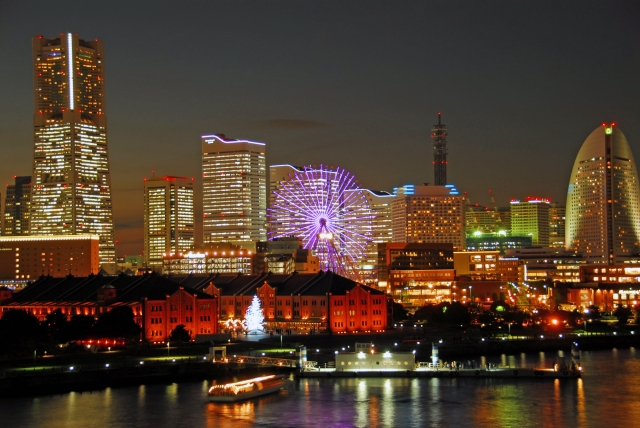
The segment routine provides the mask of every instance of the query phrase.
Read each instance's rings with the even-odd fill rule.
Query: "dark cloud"
[[[320,128],[328,126],[328,123],[310,120],[286,119],[271,119],[269,120],[264,120],[258,121],[259,125],[264,128],[273,129],[299,129]]]

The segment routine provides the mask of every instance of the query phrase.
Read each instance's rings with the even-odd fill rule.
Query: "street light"
[[[171,342],[167,341],[167,354],[169,358],[170,355],[170,343]]]

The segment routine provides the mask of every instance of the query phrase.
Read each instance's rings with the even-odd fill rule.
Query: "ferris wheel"
[[[319,259],[321,270],[329,270],[355,280],[360,280],[358,270],[365,253],[372,240],[372,213],[366,193],[358,185],[353,175],[342,168],[330,169],[320,164],[320,168],[309,166],[301,170],[294,170],[286,180],[280,182],[277,188],[273,192],[272,202],[269,211],[270,239],[293,236],[301,238],[305,249],[313,250]]]

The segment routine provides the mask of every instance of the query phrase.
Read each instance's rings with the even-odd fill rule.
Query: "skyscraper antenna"
[[[441,123],[441,114],[439,111],[438,116],[438,124],[432,128],[431,138],[432,138],[434,150],[434,184],[438,186],[443,186],[447,184],[447,176],[446,172],[447,164],[447,137],[448,133],[445,125]]]

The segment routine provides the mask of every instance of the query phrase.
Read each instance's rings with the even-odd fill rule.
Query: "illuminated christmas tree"
[[[245,317],[246,324],[248,331],[254,331],[261,330],[263,327],[264,318],[263,313],[261,306],[260,299],[255,294],[251,304],[248,308],[246,312]]]

